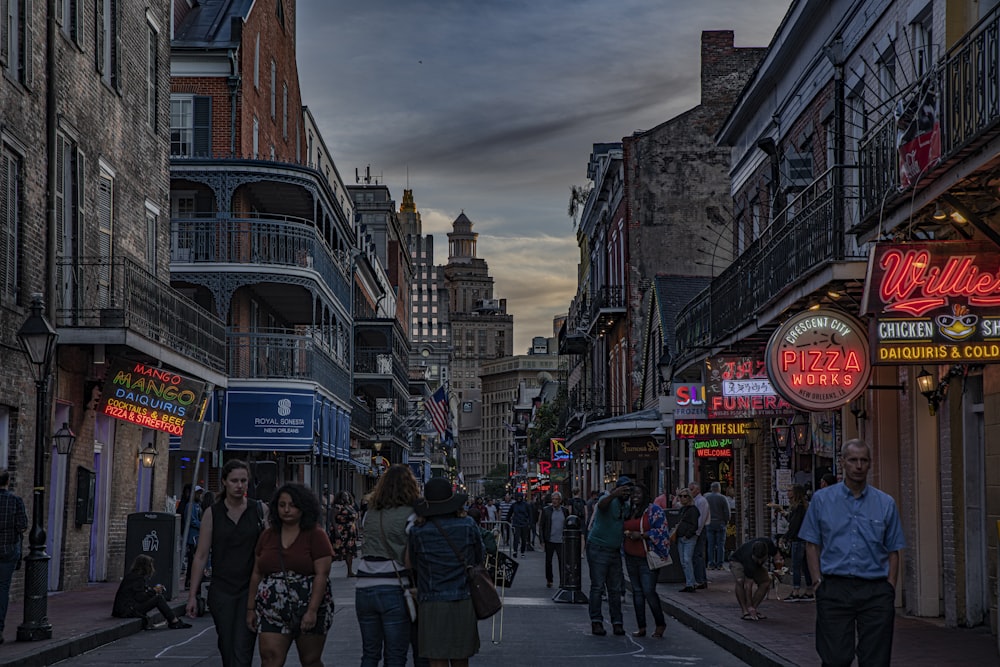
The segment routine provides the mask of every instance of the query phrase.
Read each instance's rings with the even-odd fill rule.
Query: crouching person
[[[116,593],[113,605],[112,616],[122,618],[143,618],[143,628],[148,628],[150,625],[147,613],[154,609],[158,610],[168,622],[168,627],[174,629],[191,628],[191,624],[185,622],[177,617],[162,595],[163,589],[162,585],[150,586],[149,579],[154,573],[154,561],[149,555],[141,554],[135,558],[129,571],[123,579]]]

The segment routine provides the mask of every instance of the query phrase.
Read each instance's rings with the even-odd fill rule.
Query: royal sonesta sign
[[[873,315],[870,332],[873,362],[885,364],[919,364],[1000,361],[1000,250],[990,244],[959,241],[939,241],[930,243],[876,244],[870,255],[862,312]]]
[[[792,317],[773,333],[768,345],[766,355],[768,375],[778,392],[794,405],[804,410],[821,411],[837,408],[851,401],[863,392],[867,386],[871,371],[867,335],[864,325],[845,313],[833,310],[818,309],[804,311]]]

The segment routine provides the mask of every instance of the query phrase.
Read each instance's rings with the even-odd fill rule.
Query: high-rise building
[[[449,257],[444,272],[449,301],[449,317],[452,337],[451,370],[450,386],[458,406],[458,439],[461,456],[481,456],[482,391],[481,366],[485,361],[513,355],[513,316],[506,313],[506,300],[495,297],[493,280],[485,260],[477,256],[476,248],[478,236],[472,229],[473,223],[463,212],[453,221],[453,231],[449,233]]]

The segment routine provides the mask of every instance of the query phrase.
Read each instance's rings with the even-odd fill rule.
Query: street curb
[[[44,667],[69,658],[77,656],[114,641],[142,632],[142,620],[138,618],[115,619],[116,624],[97,631],[84,633],[71,637],[39,642],[38,650],[32,655],[4,659],[0,649],[0,667]],[[179,604],[172,607],[179,616],[184,614],[185,604]],[[150,619],[163,620],[161,614],[150,614]]]
[[[777,654],[755,643],[749,641],[744,637],[731,632],[698,613],[676,604],[673,600],[660,596],[664,612],[672,616],[682,623],[753,667],[798,667],[796,663],[788,661]]]

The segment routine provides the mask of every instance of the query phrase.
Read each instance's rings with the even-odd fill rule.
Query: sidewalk
[[[816,665],[818,661],[814,648],[815,603],[806,602],[789,603],[775,600],[773,591],[760,609],[769,618],[756,622],[741,621],[733,590],[733,583],[728,571],[710,571],[708,588],[692,594],[678,592],[682,584],[660,583],[658,589],[666,612],[751,665],[759,666]],[[0,652],[0,667],[40,667],[74,656],[115,640],[141,631],[140,619],[117,619],[109,616],[117,584],[93,584],[82,591],[51,594],[48,599],[48,618],[53,627],[53,639],[36,642],[16,642],[16,629],[23,619],[22,600],[11,600]],[[994,665],[1000,662],[996,639],[984,628],[967,629],[945,628],[939,619],[921,619],[898,615],[895,629],[892,664],[910,667],[956,664]],[[533,587],[543,590],[542,558],[533,556],[519,560],[521,565],[514,588],[507,592],[511,595],[524,595],[519,589]],[[336,563],[332,579],[335,599],[353,595],[353,581],[344,577],[343,563]],[[626,630],[636,629],[630,598],[626,598],[623,608]],[[186,597],[181,590],[170,603],[179,611]],[[559,605],[565,609],[577,609],[582,619],[586,617],[586,605]],[[585,559],[582,564],[584,593],[588,593],[589,579]],[[789,585],[780,584],[778,592],[783,599],[790,591]],[[669,652],[669,642],[662,649]]]
[[[682,584],[659,583],[657,589],[668,613],[751,665],[762,666],[815,665],[820,663],[815,652],[815,603],[802,601],[793,603],[783,601],[791,590],[788,584],[779,584],[778,591],[782,601],[776,600],[773,590],[759,608],[768,619],[755,622],[741,620],[732,578],[727,570],[709,572],[709,587],[693,593],[679,593]],[[904,616],[897,614],[893,643],[892,664],[910,667],[957,664],[980,665],[997,665],[1000,661],[997,640],[986,627],[970,629],[946,628],[941,619],[924,619]],[[632,610],[629,605],[625,615],[627,628]]]
[[[23,621],[23,599],[10,599],[3,635],[4,642],[0,647],[0,667],[39,667],[52,664],[141,631],[142,623],[139,618],[129,619],[114,618],[110,615],[118,583],[98,583],[78,591],[53,593],[48,596],[47,617],[53,629],[52,639],[33,642],[16,642],[17,628]],[[178,612],[186,601],[186,591],[180,591],[169,604]]]

